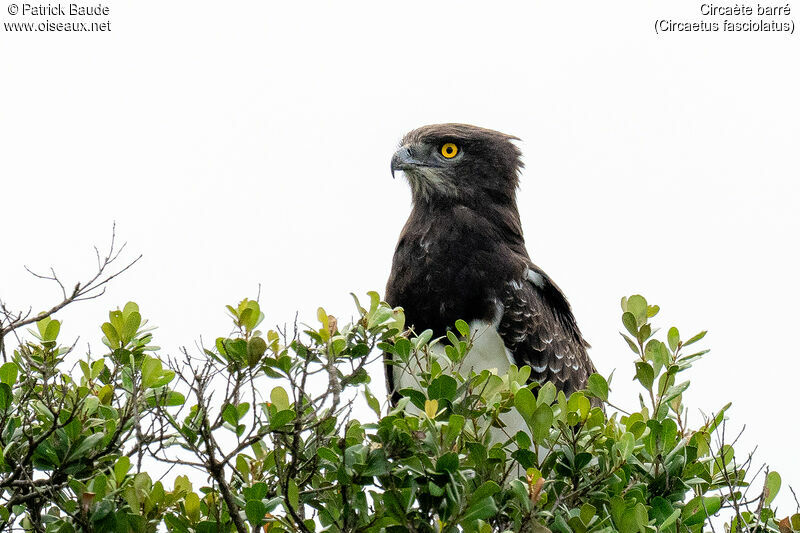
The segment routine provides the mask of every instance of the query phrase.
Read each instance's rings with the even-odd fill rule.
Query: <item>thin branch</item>
[[[98,263],[97,272],[84,283],[77,283],[69,294],[65,289],[63,284],[51,267],[50,275],[37,274],[25,265],[25,269],[34,276],[40,279],[55,281],[59,286],[63,297],[62,301],[56,304],[47,310],[32,316],[30,310],[24,315],[18,312],[15,316],[2,305],[2,311],[7,325],[0,329],[0,340],[11,332],[27,325],[32,324],[50,316],[74,302],[94,299],[103,295],[108,283],[129,269],[141,259],[141,254],[120,268],[107,273],[108,269],[119,257],[126,244],[116,249],[116,233],[114,225],[112,229],[112,237],[108,252],[102,258],[99,250],[95,247]]]

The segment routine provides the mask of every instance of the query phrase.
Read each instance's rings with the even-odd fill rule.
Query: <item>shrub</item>
[[[4,362],[0,369],[0,529],[20,527],[37,531],[229,531],[456,532],[526,531],[537,532],[700,532],[725,519],[730,531],[800,531],[800,515],[777,517],[771,505],[782,483],[777,472],[769,471],[754,489],[750,455],[737,453],[724,433],[728,404],[719,406],[698,427],[688,427],[683,395],[690,383],[682,377],[707,350],[693,351],[705,332],[684,340],[673,326],[660,341],[651,322],[659,310],[637,294],[622,300],[623,338],[634,354],[635,374],[643,392],[629,411],[609,403],[609,380],[595,373],[586,390],[567,397],[550,383],[528,384],[529,368],[512,367],[506,375],[446,372],[430,351],[435,343],[444,344],[447,357],[457,364],[471,348],[470,332],[461,320],[444,339],[405,330],[402,310],[389,308],[372,292],[365,307],[356,298],[357,320],[344,326],[320,308],[317,326],[295,327],[289,331],[257,329],[264,317],[258,302],[246,299],[228,308],[235,331],[196,353],[185,351],[177,358],[161,356],[136,303],[113,311],[101,327],[106,351],[100,358],[85,354],[74,366],[75,347],[59,344],[60,322],[51,315],[66,305],[94,294],[114,275],[80,286],[52,310],[30,318],[4,310],[0,330]],[[384,383],[372,384],[367,368],[377,368],[384,351],[400,363],[416,357],[426,362],[417,389],[403,390],[399,406],[383,409]],[[530,428],[502,442],[491,442],[489,429],[501,413],[517,409]],[[24,326],[36,324],[28,341],[12,335]],[[169,464],[175,480],[167,485],[158,479]]]

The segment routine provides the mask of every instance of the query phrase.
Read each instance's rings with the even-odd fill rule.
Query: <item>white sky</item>
[[[344,319],[354,311],[349,294],[383,289],[397,236],[411,206],[407,183],[390,179],[389,160],[402,133],[419,125],[448,121],[473,123],[520,136],[526,166],[518,198],[530,254],[566,291],[601,372],[615,370],[613,401],[635,407],[631,354],[619,336],[619,297],[640,292],[662,307],[660,326],[678,325],[685,338],[704,328],[712,353],[691,372],[690,405],[710,411],[732,400],[732,428],[747,423],[743,451],[758,443],[758,458],[782,473],[785,487],[778,499],[785,515],[795,506],[785,485],[800,487],[798,410],[797,271],[800,189],[800,40],[784,33],[654,33],[655,19],[700,20],[700,1],[608,1],[467,3],[111,1],[110,33],[0,33],[0,296],[13,307],[42,309],[58,298],[56,288],[32,279],[22,268],[55,269],[71,286],[91,272],[94,244],[105,245],[116,220],[119,237],[145,259],[97,301],[76,305],[60,315],[64,340],[79,337],[99,350],[100,326],[108,310],[134,299],[159,330],[155,333],[166,354],[230,331],[223,305],[256,295],[260,283],[267,324],[314,319],[317,305]],[[44,19],[7,15],[7,2],[0,6],[0,23]],[[780,20],[800,20],[800,2],[791,16]]]

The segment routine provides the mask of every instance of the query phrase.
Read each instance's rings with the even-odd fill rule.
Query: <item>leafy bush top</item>
[[[567,397],[550,383],[528,384],[530,369],[511,367],[507,374],[458,372],[458,365],[473,343],[467,325],[460,320],[444,339],[405,330],[402,310],[389,308],[372,292],[365,307],[356,299],[357,321],[343,326],[320,308],[317,325],[286,331],[257,329],[264,317],[258,302],[247,299],[229,308],[235,331],[195,354],[185,350],[180,358],[162,357],[135,303],[111,312],[101,327],[106,353],[99,357],[84,356],[71,371],[66,361],[73,347],[59,344],[60,322],[46,313],[35,322],[31,340],[19,340],[11,351],[6,336],[20,326],[8,313],[2,326],[4,363],[0,368],[0,529],[24,528],[39,531],[228,531],[457,532],[525,531],[590,532],[698,532],[715,527],[712,518],[723,513],[730,531],[800,531],[800,514],[778,517],[771,505],[782,483],[779,474],[770,471],[756,488],[750,488],[750,456],[736,453],[724,430],[728,404],[719,406],[697,427],[688,426],[683,396],[690,383],[682,377],[707,350],[693,351],[705,332],[684,339],[673,326],[662,340],[651,322],[659,310],[638,294],[622,300],[622,336],[634,355],[635,375],[643,392],[629,411],[609,403],[609,379],[594,374],[586,390]],[[398,365],[416,358],[424,363],[418,389],[403,390],[400,404],[386,413],[382,383],[373,391],[367,366],[380,360],[382,351],[391,353]],[[509,410],[518,410],[530,430],[493,443],[490,428]],[[353,407],[363,401],[375,414],[368,420],[354,418]],[[161,479],[162,465],[175,467],[176,478],[168,487]],[[430,348],[439,343],[451,364],[443,365]],[[198,487],[188,477],[194,468],[206,482]]]

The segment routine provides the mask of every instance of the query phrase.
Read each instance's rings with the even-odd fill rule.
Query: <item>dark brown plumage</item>
[[[499,132],[463,124],[439,124],[419,128],[408,133],[392,159],[392,172],[403,170],[412,189],[413,208],[398,241],[386,290],[387,303],[405,308],[406,322],[417,330],[432,329],[435,335],[443,335],[459,318],[471,323],[490,324],[499,335],[506,349],[505,357],[518,366],[531,365],[531,379],[540,382],[550,381],[567,394],[585,387],[588,376],[595,370],[586,350],[589,346],[582,337],[567,301],[562,292],[548,276],[532,262],[526,250],[516,203],[518,174],[522,167],[519,149],[511,142],[517,138]],[[387,364],[387,381],[395,401],[399,398],[396,389],[401,385],[396,369]]]

